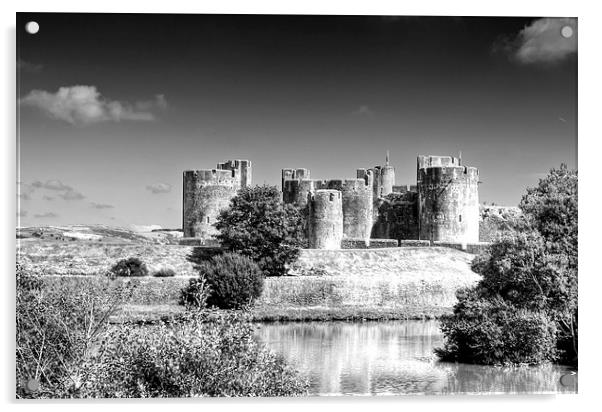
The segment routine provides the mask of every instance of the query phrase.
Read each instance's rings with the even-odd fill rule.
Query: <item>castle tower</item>
[[[183,172],[183,224],[184,237],[194,237],[206,239],[211,239],[217,234],[217,230],[214,226],[221,211],[228,208],[231,200],[240,188],[251,184],[251,162],[247,160],[231,160],[217,165],[217,169],[189,170]]]
[[[306,206],[308,197],[307,196],[309,192],[313,190],[313,181],[309,180],[310,176],[310,170],[305,168],[293,169],[288,168],[286,169],[282,169],[282,186],[283,202],[296,204],[301,207]]]
[[[340,249],[343,236],[343,220],[342,195],[340,191],[336,190],[319,189],[309,195],[308,203],[309,205],[308,235],[309,239],[309,247],[315,249]]]
[[[389,152],[387,151],[385,164],[384,166],[378,165],[369,170],[372,174],[373,196],[374,201],[376,204],[377,199],[384,197],[393,192],[393,188],[395,185],[395,172],[394,167],[389,164]],[[357,177],[360,178],[365,176],[365,169],[357,169]]]
[[[217,170],[229,170],[233,172],[233,176],[237,178],[240,187],[246,187],[251,185],[252,179],[252,168],[251,161],[238,159],[236,160],[229,160],[225,162],[217,164]]]
[[[420,239],[436,241],[463,242],[462,243],[478,242],[479,234],[478,168],[460,166],[460,159],[450,156],[418,156],[417,164],[419,232]]]
[[[380,191],[379,196],[384,197],[389,194],[393,192],[393,187],[395,184],[395,172],[394,167],[389,164],[389,151],[387,151],[386,158],[385,166],[383,166],[381,170],[380,185]]]

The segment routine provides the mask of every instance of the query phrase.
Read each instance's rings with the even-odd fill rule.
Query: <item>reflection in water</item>
[[[571,372],[569,368],[556,365],[536,367],[508,368],[439,362],[433,354],[433,348],[443,345],[443,338],[436,321],[396,321],[388,322],[348,323],[344,322],[265,324],[258,328],[257,337],[272,349],[286,358],[310,380],[312,394],[328,395],[336,394],[412,394],[481,393],[507,393],[576,392],[576,386],[566,387],[559,382],[561,376]]]

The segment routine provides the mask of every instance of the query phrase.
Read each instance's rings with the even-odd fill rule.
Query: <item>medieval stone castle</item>
[[[460,157],[448,156],[417,156],[417,180],[415,185],[396,185],[394,167],[389,164],[389,154],[387,153],[385,165],[356,169],[356,179],[334,180],[310,179],[310,169],[282,169],[282,197],[284,202],[308,208],[307,235],[309,247],[319,249],[339,249],[343,242],[363,243],[368,246],[377,239],[420,240],[465,243],[477,243],[479,239],[479,204],[478,193],[479,173],[477,168],[464,166]],[[218,163],[216,169],[185,171],[183,177],[183,223],[184,237],[211,239],[217,232],[214,225],[221,210],[226,209],[239,188],[251,185],[252,175],[251,161],[245,160],[231,160],[223,163]]]

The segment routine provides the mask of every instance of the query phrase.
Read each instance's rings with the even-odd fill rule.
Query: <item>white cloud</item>
[[[515,38],[509,41],[503,41],[495,45],[494,49],[502,49],[508,53],[513,59],[523,64],[550,63],[560,62],[568,57],[577,53],[577,20],[573,18],[542,18],[534,21],[519,32]],[[563,28],[570,27],[570,30],[565,29],[570,36],[563,35]]]
[[[151,121],[156,118],[149,110],[153,107],[164,108],[167,104],[163,95],[158,95],[151,105],[147,102],[139,102],[133,105],[123,102],[103,98],[95,86],[78,85],[67,87],[62,87],[55,93],[48,92],[43,90],[34,90],[21,99],[20,103],[24,105],[38,108],[51,117],[76,125],[82,125],[110,121],[116,122],[124,120],[139,121]],[[138,104],[148,108],[143,110],[137,108]]]
[[[146,189],[152,192],[153,194],[166,193],[170,192],[172,187],[170,184],[162,183],[157,183],[155,184],[148,185],[147,184]]]

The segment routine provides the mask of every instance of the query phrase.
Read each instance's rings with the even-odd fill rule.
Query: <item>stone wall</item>
[[[394,239],[370,239],[368,242],[364,239],[357,239],[344,238],[341,243],[341,249],[364,249],[387,248],[398,247],[398,241]]]

